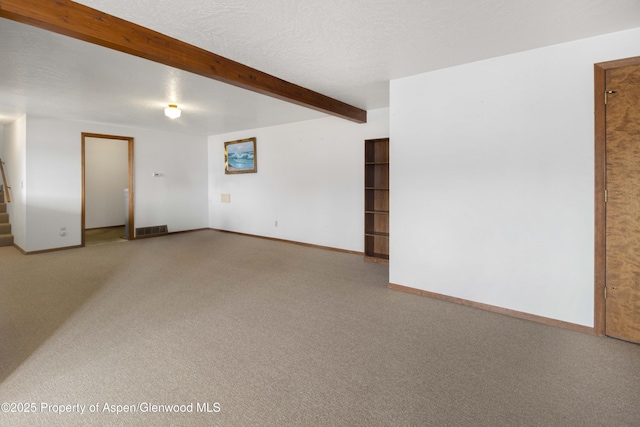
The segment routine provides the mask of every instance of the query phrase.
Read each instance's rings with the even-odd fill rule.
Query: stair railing
[[[7,184],[4,168],[4,163],[1,158],[0,161],[0,173],[2,177],[3,187],[5,190],[6,202],[9,203],[11,202],[10,192],[9,191],[10,187]]]

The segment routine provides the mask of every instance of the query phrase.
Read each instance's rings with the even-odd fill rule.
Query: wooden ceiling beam
[[[197,47],[149,29],[69,0],[0,0],[0,17],[23,23],[146,59],[242,88],[359,123],[366,123],[366,111],[252,68]]]

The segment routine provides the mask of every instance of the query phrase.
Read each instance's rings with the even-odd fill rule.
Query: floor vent
[[[168,234],[168,230],[167,225],[162,225],[160,226],[155,226],[136,228],[136,237],[149,237],[161,235]]]

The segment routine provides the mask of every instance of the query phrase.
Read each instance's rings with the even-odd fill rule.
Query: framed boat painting
[[[256,137],[233,141],[225,142],[225,174],[251,173],[257,173],[257,164]]]

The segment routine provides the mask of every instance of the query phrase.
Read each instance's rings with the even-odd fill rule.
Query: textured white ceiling
[[[240,1],[180,0],[79,0],[84,4],[171,36],[364,109],[388,107],[388,80],[459,64],[626,29],[640,27],[640,0],[250,0]],[[51,105],[57,105],[54,111],[71,118],[212,134],[321,117],[319,113],[116,52],[0,19],[0,123],[18,113],[51,114]],[[175,101],[184,108],[184,117],[172,123],[161,117],[161,107]]]
[[[209,135],[234,130],[266,126],[321,117],[321,113],[214,81],[209,79],[112,50],[10,21],[0,19],[0,122],[8,122],[26,112],[32,115],[62,117],[73,120],[90,121]],[[183,111],[183,116],[175,121],[164,117],[163,110],[170,103],[177,103]]]

